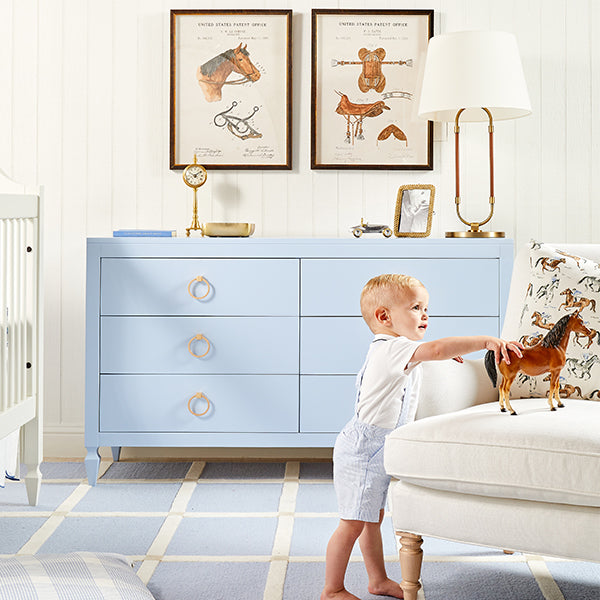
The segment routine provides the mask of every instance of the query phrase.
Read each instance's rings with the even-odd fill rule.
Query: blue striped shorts
[[[385,508],[387,494],[391,478],[385,471],[383,459],[385,438],[392,430],[361,422],[355,416],[344,428],[337,437],[333,452],[334,470],[334,485],[341,519],[378,522],[380,517],[380,510]]]

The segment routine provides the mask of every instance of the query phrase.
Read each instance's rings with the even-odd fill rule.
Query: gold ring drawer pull
[[[209,352],[211,348],[211,345],[208,339],[202,334],[198,334],[190,339],[188,343],[188,350],[191,355],[197,358],[202,358],[206,356]],[[192,343],[195,341],[201,341],[201,339],[205,341],[207,345],[207,349],[203,354],[199,355],[195,353],[192,349]]]
[[[210,284],[207,279],[202,276],[198,276],[190,281],[188,285],[188,293],[195,299],[200,300],[206,298],[210,292],[211,288]],[[191,289],[192,285],[197,282],[202,282],[206,284],[207,288],[205,295],[200,296],[196,296]]]
[[[209,410],[211,406],[210,402],[207,396],[203,393],[196,393],[189,399],[188,404],[188,409],[191,414],[199,417],[205,415]],[[198,413],[193,411],[191,404],[194,399],[202,399],[206,400],[206,405],[207,403],[206,409],[202,412]]]

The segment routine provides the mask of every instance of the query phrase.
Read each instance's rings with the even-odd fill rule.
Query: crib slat
[[[28,304],[27,287],[27,265],[25,252],[27,243],[26,234],[26,221],[23,219],[18,219],[18,239],[15,249],[18,255],[18,265],[19,269],[18,280],[19,289],[18,298],[17,312],[16,316],[18,320],[17,327],[17,375],[18,386],[16,399],[19,403],[26,399],[26,348],[27,344],[26,335],[26,328]]]
[[[16,391],[17,384],[16,377],[16,368],[15,319],[14,312],[18,302],[17,293],[18,287],[15,283],[16,278],[15,233],[15,219],[9,220],[9,247],[10,261],[8,269],[10,294],[9,298],[8,315],[8,344],[9,366],[9,386],[8,409],[15,405]]]
[[[20,353],[21,349],[20,330],[20,315],[22,299],[20,294],[21,288],[21,253],[19,252],[20,236],[20,219],[13,220],[13,263],[14,269],[13,273],[14,277],[13,284],[14,300],[12,309],[13,323],[13,329],[12,333],[13,337],[13,368],[14,388],[13,405],[19,404],[22,400],[21,396],[20,375]]]
[[[8,273],[8,243],[7,234],[8,222],[0,218],[0,413],[7,409],[8,387],[8,367],[7,344],[7,335],[8,285],[9,280]]]
[[[35,312],[31,294],[34,290],[34,270],[28,266],[27,252],[29,224],[35,232],[35,222],[31,219],[9,218],[0,220],[0,413],[24,401],[28,395],[27,376],[28,336],[28,321]]]

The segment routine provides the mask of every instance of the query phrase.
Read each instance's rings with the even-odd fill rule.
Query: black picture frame
[[[427,45],[433,34],[434,10],[312,9],[311,129],[311,169],[378,169],[433,170],[433,122],[418,119],[416,115],[418,96],[419,73],[425,58]]]

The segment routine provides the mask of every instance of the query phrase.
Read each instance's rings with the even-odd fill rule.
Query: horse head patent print
[[[222,86],[227,85],[238,85],[250,82],[255,82],[259,79],[261,74],[251,61],[247,45],[240,43],[237,47],[225,51],[198,67],[196,75],[205,98],[209,102],[221,101],[222,95]],[[227,80],[233,71],[243,76],[237,79]]]

